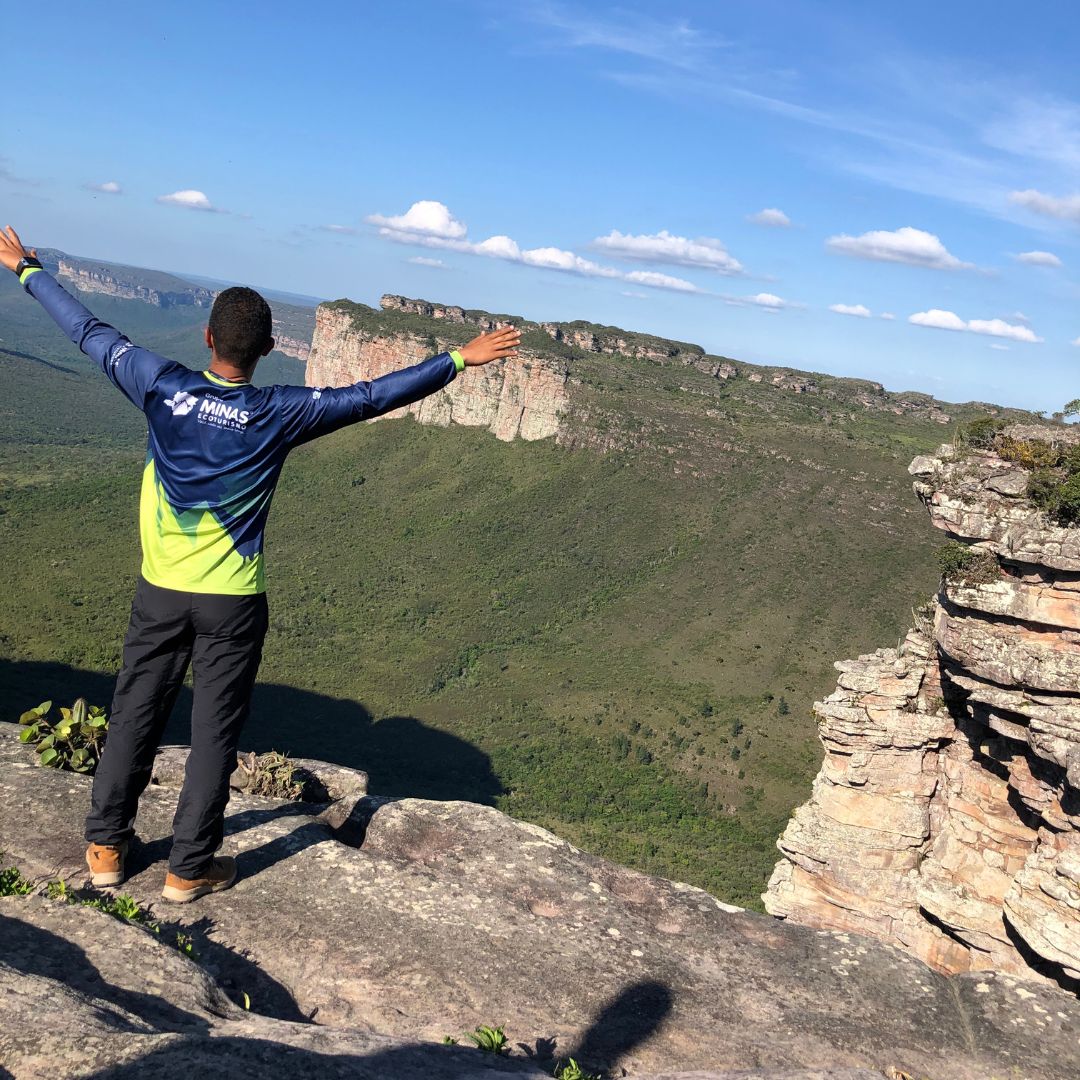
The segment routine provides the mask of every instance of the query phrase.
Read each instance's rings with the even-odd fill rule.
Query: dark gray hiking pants
[[[109,720],[108,738],[94,778],[91,811],[86,821],[86,840],[104,844],[118,844],[132,838],[138,800],[150,780],[155,752],[190,662],[193,675],[191,750],[173,824],[173,842],[168,868],[178,876],[192,880],[204,875],[222,841],[224,817],[240,734],[247,717],[267,626],[266,595],[232,596],[183,592],[160,588],[139,578]]]

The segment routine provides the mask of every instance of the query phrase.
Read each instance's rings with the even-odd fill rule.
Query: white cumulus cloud
[[[1010,323],[998,318],[986,320],[978,319],[966,321],[952,311],[937,309],[931,309],[927,311],[915,313],[908,318],[909,323],[925,327],[954,331],[964,331],[1030,343],[1037,343],[1043,341],[1029,327]]]
[[[1046,267],[1061,267],[1063,264],[1061,259],[1056,255],[1050,252],[1035,250],[1033,251],[1019,253],[1014,256],[1016,261],[1030,265]]]
[[[652,271],[626,272],[583,257],[571,251],[551,246],[524,249],[512,238],[501,233],[479,242],[468,240],[466,226],[456,219],[444,204],[430,201],[413,204],[405,214],[396,216],[370,215],[366,219],[369,223],[378,225],[380,236],[397,243],[439,248],[527,265],[537,268],[594,277],[614,279],[649,287],[689,293],[699,293],[704,291],[688,280]]]
[[[420,256],[415,256],[408,259],[407,261],[412,264],[432,268],[446,269],[445,263],[439,259]]]
[[[896,317],[894,313],[888,312],[882,312],[879,317],[884,320],[891,321],[895,320]]]
[[[528,265],[542,268],[582,274],[588,276],[622,277],[618,272],[577,255],[573,252],[553,247],[542,247],[520,251],[520,260]]]
[[[829,305],[829,310],[835,313],[843,315],[865,318],[870,318],[872,314],[868,308],[861,304],[850,305],[841,303]]]
[[[939,309],[931,309],[925,312],[919,312],[911,315],[908,321],[913,324],[938,329],[957,331],[963,331],[968,329],[967,323],[953,312]]]
[[[766,208],[748,216],[747,220],[756,224],[769,227],[790,227],[792,223],[788,215],[778,208]]]
[[[163,204],[172,205],[187,209],[211,212],[220,212],[219,208],[212,205],[206,194],[201,191],[193,189],[182,189],[170,194],[159,196],[156,201]]]
[[[1034,189],[1010,192],[1009,198],[1012,203],[1022,206],[1036,213],[1067,221],[1080,222],[1080,193],[1066,196],[1053,196]]]
[[[656,234],[630,235],[613,229],[607,236],[597,237],[591,246],[618,257],[629,259],[711,269],[727,275],[742,274],[743,268],[739,261],[729,254],[722,242],[713,238],[690,239],[672,234],[665,229]]]
[[[89,183],[85,185],[86,189],[91,191],[108,194],[122,194],[122,187],[118,182],[111,180],[101,183]]]
[[[743,298],[750,303],[759,306],[771,309],[780,309],[787,306],[787,302],[783,298],[770,293],[763,292]]]
[[[894,231],[878,230],[867,232],[859,236],[843,234],[829,238],[826,245],[829,250],[842,254],[871,260],[903,263],[927,268],[953,270],[974,268],[973,264],[962,261],[950,253],[936,235],[916,228],[903,227]]]
[[[404,214],[395,216],[385,216],[378,214],[370,214],[366,220],[370,223],[381,227],[386,230],[418,234],[445,239],[460,239],[465,237],[468,229],[464,223],[454,218],[445,204],[432,200],[422,200],[412,204]]]
[[[521,260],[521,251],[517,243],[509,237],[504,235],[495,235],[473,247],[474,253],[513,261]]]
[[[968,321],[968,329],[974,333],[1006,338],[1023,342],[1036,343],[1042,340],[1027,326],[1011,324],[999,318],[985,320],[974,319]]]
[[[689,281],[662,273],[647,271],[633,271],[621,276],[628,282],[676,291],[689,292],[701,292],[699,288]]]
[[[1070,344],[1074,346],[1080,347],[1080,335],[1076,339],[1072,340]]]

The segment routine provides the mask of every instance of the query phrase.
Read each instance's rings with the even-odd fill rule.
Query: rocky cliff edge
[[[1080,1003],[1060,990],[999,973],[944,976],[898,948],[856,934],[801,926],[732,908],[696,888],[647,876],[581,852],[550,833],[476,804],[367,797],[362,775],[304,762],[319,802],[282,802],[237,792],[229,807],[225,850],[237,855],[240,877],[234,889],[177,909],[158,901],[183,751],[168,752],[144,798],[125,891],[150,908],[162,927],[157,936],[92,910],[33,895],[0,900],[0,1062],[11,1076],[188,1077],[195,1068],[259,1077],[476,1077],[509,1072],[540,1077],[571,1055],[607,1076],[867,1080],[885,1075],[955,1080],[1064,1080],[1080,1071]],[[82,829],[90,780],[37,766],[7,724],[0,729],[0,851],[33,880],[84,880]],[[482,1024],[504,1025],[514,1052],[505,1060],[439,1042]],[[168,947],[178,931],[191,936],[197,963]]]
[[[1080,990],[1080,528],[1052,510],[1052,492],[1071,472],[1079,437],[1066,428],[1015,427],[998,431],[985,424],[978,445],[949,445],[912,463],[916,491],[937,527],[953,539],[939,591],[898,646],[838,664],[837,691],[814,706],[826,757],[809,801],[797,811],[778,844],[782,854],[764,898],[768,911],[812,926],[862,933],[898,943],[942,973],[994,971]]]

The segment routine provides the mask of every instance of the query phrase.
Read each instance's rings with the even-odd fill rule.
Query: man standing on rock
[[[227,288],[215,298],[204,336],[212,357],[207,371],[194,371],[136,345],[90,313],[55,281],[9,225],[0,235],[0,261],[119,390],[146,415],[150,435],[139,504],[142,561],[111,712],[107,744],[94,778],[91,810],[86,822],[87,860],[95,886],[120,885],[139,798],[150,779],[155,752],[189,663],[193,673],[191,748],[173,825],[173,842],[162,896],[178,903],[230,887],[237,875],[234,859],[214,856],[222,841],[224,817],[240,734],[247,716],[268,620],[264,583],[263,536],[271,501],[284,461],[292,448],[338,429],[412,403],[446,386],[465,368],[513,356],[521,334],[511,327],[478,337],[463,347],[368,382],[327,389],[288,386],[256,387],[250,382],[258,361],[274,348],[270,308],[259,294],[248,288]]]

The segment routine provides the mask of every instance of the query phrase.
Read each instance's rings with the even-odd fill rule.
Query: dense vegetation
[[[754,905],[775,859],[774,842],[793,806],[805,798],[820,757],[809,705],[832,686],[832,661],[895,641],[936,580],[934,531],[910,493],[906,463],[950,436],[939,424],[736,380],[726,386],[693,369],[596,357],[573,360],[584,403],[580,424],[641,436],[622,450],[560,449],[549,442],[501,444],[480,430],[426,428],[402,419],[350,429],[297,451],[285,473],[270,523],[268,551],[272,625],[245,747],[325,758],[368,769],[373,791],[487,801],[619,861],[705,886],[726,901]],[[38,325],[20,328],[13,357],[1,363],[0,543],[10,555],[0,567],[0,695],[11,719],[44,697],[108,700],[138,563],[135,517],[141,456],[141,416]],[[194,328],[177,314],[95,297],[95,308],[127,328],[144,315],[161,348],[184,360]],[[169,735],[184,741],[184,695]],[[10,296],[0,291],[0,317],[8,337]]]

